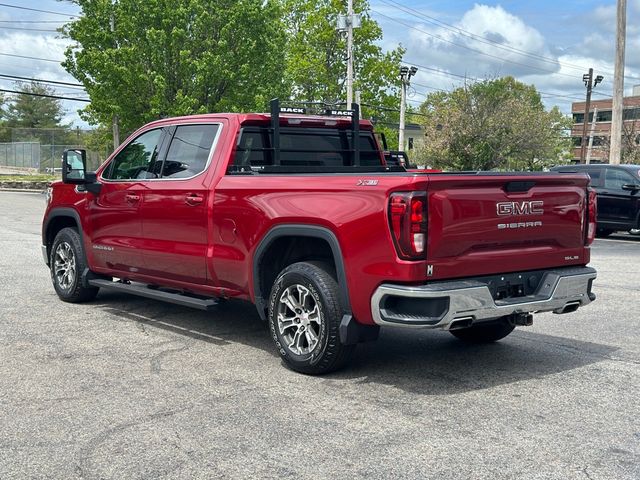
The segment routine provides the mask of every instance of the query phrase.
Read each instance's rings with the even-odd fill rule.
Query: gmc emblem
[[[499,216],[535,215],[542,215],[544,212],[543,208],[544,202],[542,201],[526,201],[524,202],[500,202],[496,204],[498,217]]]

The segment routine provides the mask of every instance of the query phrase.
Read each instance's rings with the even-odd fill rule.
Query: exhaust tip
[[[465,318],[454,319],[451,323],[449,327],[449,330],[455,330],[467,328],[471,326],[473,321],[473,317],[463,317]]]
[[[581,303],[580,301],[573,301],[566,304],[561,308],[553,311],[553,313],[560,314],[565,314],[574,312],[580,307]]]

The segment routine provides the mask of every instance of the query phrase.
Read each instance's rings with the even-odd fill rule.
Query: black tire
[[[609,236],[614,233],[614,230],[610,229],[599,228],[597,229],[596,230],[596,237],[603,238],[605,238]]]
[[[271,290],[268,308],[268,319],[270,331],[277,350],[287,366],[297,372],[312,375],[318,375],[335,371],[347,364],[355,349],[355,345],[346,346],[341,343],[339,336],[339,327],[343,314],[339,298],[339,288],[335,279],[327,272],[328,268],[316,263],[299,262],[286,267],[278,276]],[[283,320],[279,320],[279,312]],[[293,295],[293,301],[289,295]]]
[[[86,287],[82,285],[81,277],[87,266],[80,235],[75,228],[64,228],[58,232],[54,240],[50,253],[50,268],[53,285],[56,292],[60,299],[66,302],[75,303],[85,302],[94,299],[100,289],[96,287]],[[62,267],[63,262],[66,266],[67,276],[61,275]],[[60,265],[60,270],[56,267]]]
[[[505,319],[500,319],[495,321],[477,324],[467,328],[456,330],[451,330],[450,333],[457,338],[468,343],[478,344],[495,342],[509,335],[514,330],[515,326],[511,324]]]

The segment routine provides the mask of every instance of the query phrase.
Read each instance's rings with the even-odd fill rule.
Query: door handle
[[[125,198],[127,202],[132,203],[138,202],[140,200],[140,196],[136,194],[126,194]]]
[[[192,206],[197,206],[202,204],[204,200],[205,199],[201,196],[196,194],[190,194],[186,196],[185,202],[186,204]]]

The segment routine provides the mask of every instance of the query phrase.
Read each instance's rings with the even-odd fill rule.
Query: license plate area
[[[528,271],[515,273],[501,274],[478,278],[477,280],[487,285],[494,300],[501,301],[534,295],[537,291],[545,272],[543,271]]]

